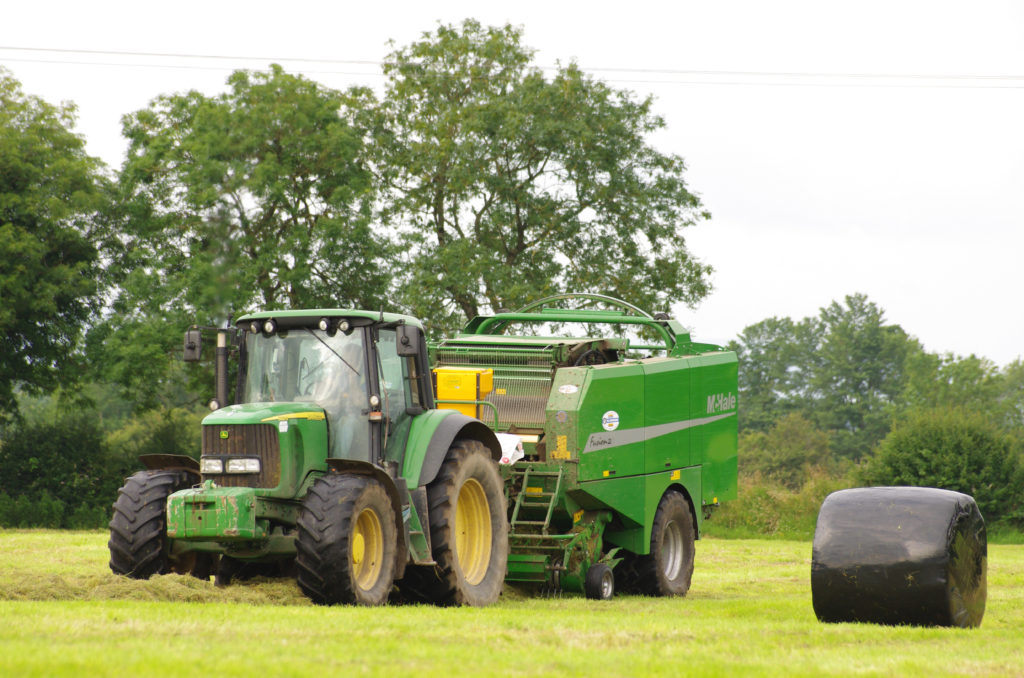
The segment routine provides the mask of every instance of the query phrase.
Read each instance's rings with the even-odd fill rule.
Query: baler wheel
[[[114,573],[137,579],[147,579],[156,574],[170,573],[173,567],[187,567],[186,562],[179,563],[170,557],[166,535],[166,504],[168,495],[192,485],[195,477],[186,471],[172,470],[139,471],[126,480],[113,506],[114,512],[109,524],[110,534],[108,545],[110,553],[110,568]]]
[[[310,489],[304,502],[298,522],[297,554],[296,558],[297,580],[301,589],[314,603],[324,605],[345,604],[379,605],[386,602],[392,588],[395,569],[397,538],[392,504],[383,486],[372,477],[336,474],[322,477]]]
[[[411,594],[410,599],[419,599],[437,604],[482,606],[495,602],[501,593],[507,568],[508,546],[508,527],[506,506],[501,478],[488,450],[482,443],[474,440],[457,440],[450,448],[436,478],[428,487],[429,521],[435,566],[417,566],[408,568],[399,587]]]
[[[615,589],[615,583],[614,574],[611,568],[605,563],[598,562],[591,566],[587,571],[584,588],[585,595],[588,599],[601,600],[608,600],[613,597]]]
[[[695,533],[693,519],[688,502],[682,494],[676,491],[668,491],[661,499],[653,521],[650,554],[636,558],[637,574],[635,584],[639,591],[648,595],[671,596],[684,596],[689,590],[694,564],[694,549]]]

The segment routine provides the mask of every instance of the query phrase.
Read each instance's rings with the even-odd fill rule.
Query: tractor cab
[[[407,316],[343,310],[267,312],[248,315],[239,319],[241,368],[237,392],[239,404],[297,403],[323,410],[328,428],[328,457],[379,463],[399,457],[407,439],[410,416],[426,406],[431,396],[424,374],[425,346],[419,322]]]

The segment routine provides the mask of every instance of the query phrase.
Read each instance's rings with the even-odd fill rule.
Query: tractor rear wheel
[[[396,564],[397,532],[393,505],[384,487],[372,477],[334,474],[320,478],[310,489],[304,501],[298,523],[296,567],[298,583],[301,589],[314,603],[323,605],[344,604],[379,605],[385,603],[392,589]]]
[[[501,593],[507,568],[508,548],[508,528],[505,499],[501,477],[487,447],[475,440],[458,440],[450,447],[436,478],[428,487],[429,522],[433,557],[438,565],[409,567],[400,587],[404,593],[411,588],[412,598],[443,605],[460,605],[483,606],[495,602]]]
[[[166,506],[168,495],[191,486],[196,480],[195,476],[185,471],[174,470],[138,471],[126,480],[113,506],[114,512],[109,524],[110,534],[108,545],[110,553],[110,568],[115,573],[138,579],[147,579],[156,574],[165,574],[179,569],[190,570],[193,561],[184,557],[179,561],[170,557],[166,532]]]

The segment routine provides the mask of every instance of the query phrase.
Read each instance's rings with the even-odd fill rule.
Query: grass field
[[[1024,546],[991,545],[989,550],[988,605],[982,627],[971,630],[818,623],[813,615],[809,582],[811,542],[707,539],[699,542],[693,587],[686,599],[656,599],[621,596],[607,602],[588,601],[580,597],[530,598],[509,591],[498,605],[483,609],[442,609],[420,606],[374,608],[320,608],[309,605],[291,581],[261,580],[218,589],[209,583],[172,575],[140,583],[113,576],[108,570],[105,532],[0,531],[0,675],[5,676],[328,676],[351,675],[419,676],[578,675],[594,676],[885,675],[889,676],[1024,675]]]

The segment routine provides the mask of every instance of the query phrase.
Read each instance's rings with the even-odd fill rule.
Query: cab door
[[[411,377],[415,374],[414,358],[399,356],[397,350],[397,338],[395,329],[380,329],[377,334],[376,346],[378,359],[379,391],[381,403],[382,420],[380,425],[381,441],[384,460],[402,463],[411,425],[412,417],[409,413],[410,407],[414,411],[422,406],[419,390]]]

